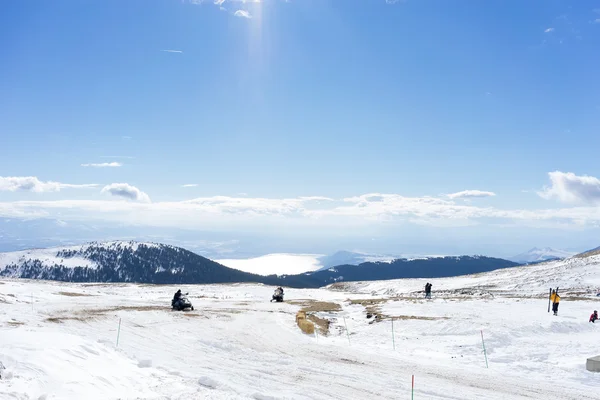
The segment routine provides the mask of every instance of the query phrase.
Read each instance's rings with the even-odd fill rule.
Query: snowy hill
[[[597,400],[600,387],[598,375],[585,370],[585,358],[596,355],[600,325],[587,322],[590,312],[597,308],[596,290],[600,287],[600,256],[541,263],[467,276],[443,278],[339,283],[320,289],[287,289],[285,303],[269,303],[273,287],[254,284],[182,285],[180,289],[189,293],[196,310],[183,313],[170,311],[169,302],[178,285],[94,284],[0,279],[0,361],[5,366],[0,383],[0,398],[24,399],[172,399],[261,400],[270,399],[411,399],[411,383],[414,375],[414,398],[433,400],[529,400],[534,399]],[[316,334],[304,334],[295,323],[298,310],[305,310],[318,324]],[[548,287],[560,286],[562,300],[557,317],[546,311]],[[433,298],[425,301],[422,291],[425,281],[433,282]],[[486,353],[481,352],[484,338]]]
[[[533,263],[552,260],[559,259],[567,258],[572,256],[576,254],[576,253],[546,247],[544,248],[533,248],[526,252],[520,254],[513,257],[509,258],[509,260],[519,263]]]
[[[79,282],[130,282],[153,283],[215,283],[238,282],[256,282],[274,284],[305,285],[301,276],[292,279],[264,277],[229,268],[184,249],[168,245],[152,243],[115,241],[111,242],[95,242],[83,245],[46,249],[39,249],[5,253],[0,253],[0,276],[9,277]]]

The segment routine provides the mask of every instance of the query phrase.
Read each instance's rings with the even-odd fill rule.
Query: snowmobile
[[[280,289],[276,289],[274,293],[270,302],[276,301],[277,302],[283,302],[283,290]]]
[[[193,312],[194,308],[187,296],[190,293],[185,293],[187,294],[181,294],[181,295],[178,300],[173,299],[172,302],[172,310],[183,311],[188,308],[192,310]]]

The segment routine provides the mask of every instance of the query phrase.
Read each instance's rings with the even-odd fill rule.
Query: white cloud
[[[56,192],[66,188],[90,188],[97,187],[97,184],[68,184],[50,181],[46,182],[41,181],[36,177],[0,177],[0,191],[26,191],[42,193],[43,192]]]
[[[196,187],[199,185],[197,184],[185,184],[183,185],[181,186],[183,187],[187,187],[185,188],[192,187]]]
[[[551,182],[551,187],[547,187],[542,191],[538,192],[539,196],[546,199],[557,199],[562,202],[569,203],[583,202],[584,203],[591,203],[600,202],[600,179],[590,176],[578,176],[570,172],[553,171],[548,174]]]
[[[184,52],[180,50],[164,49],[166,50],[161,50],[162,52],[175,53],[182,53]]]
[[[127,140],[129,140],[133,138],[130,136],[122,136],[122,139]]]
[[[545,33],[549,33],[554,31],[554,28],[546,28],[548,29],[544,30]]]
[[[185,201],[151,203],[148,196],[135,187],[125,184],[115,184],[104,187],[103,192],[135,201],[117,201],[77,200],[0,202],[0,216],[11,217],[55,217],[64,221],[97,219],[134,224],[195,229],[199,226],[219,230],[229,228],[293,229],[307,228],[322,231],[326,229],[336,232],[353,227],[360,229],[384,224],[390,226],[408,223],[442,227],[480,225],[494,220],[498,223],[518,222],[523,226],[538,226],[543,223],[563,224],[567,226],[595,226],[600,224],[600,207],[580,207],[557,209],[527,210],[504,210],[491,207],[479,207],[457,203],[446,199],[430,197],[406,197],[396,194],[367,194],[336,201],[322,197],[274,198],[257,198],[218,196],[198,198]]]
[[[92,167],[99,168],[116,167],[120,167],[124,164],[117,162],[112,162],[108,163],[95,163],[81,164],[82,167]]]
[[[140,202],[149,203],[150,199],[148,195],[137,188],[126,183],[114,183],[104,187],[101,192],[104,193],[108,193],[114,196],[121,197],[131,200],[140,201]]]
[[[241,17],[249,19],[252,18],[252,17],[248,11],[244,10],[238,10],[233,14],[237,17]]]
[[[467,190],[459,192],[455,193],[449,194],[446,196],[451,199],[463,199],[476,198],[489,197],[496,196],[496,194],[492,192],[487,191],[473,190]]]
[[[600,23],[600,17],[599,19],[595,19],[594,23]]]
[[[583,177],[557,171],[549,174],[552,185],[539,195],[546,198],[557,198],[563,201],[599,201],[598,205],[563,208],[535,209],[504,209],[477,206],[457,200],[493,196],[493,192],[469,190],[441,196],[406,197],[399,194],[371,193],[340,199],[317,196],[285,198],[249,197],[245,195],[201,197],[190,200],[152,203],[148,195],[137,188],[125,183],[114,183],[103,188],[102,193],[134,201],[88,200],[33,201],[0,202],[0,216],[17,217],[55,217],[65,221],[103,219],[101,220],[136,224],[194,229],[200,226],[217,230],[245,228],[255,230],[259,227],[269,227],[263,229],[314,229],[320,232],[326,229],[337,233],[349,229],[370,229],[374,227],[388,226],[394,228],[408,223],[428,226],[451,227],[488,224],[503,225],[517,223],[522,226],[578,226],[583,227],[600,226],[600,180],[593,177]],[[0,178],[0,190],[16,190],[47,191],[74,186],[49,182],[41,182],[35,178]]]

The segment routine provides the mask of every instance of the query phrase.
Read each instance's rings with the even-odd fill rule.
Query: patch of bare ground
[[[85,287],[125,287],[131,285],[130,283],[86,283],[88,284],[83,284],[80,286]]]
[[[395,320],[425,320],[429,321],[438,320],[442,320],[451,319],[448,317],[435,317],[417,316],[402,315],[398,316],[394,316],[390,317],[391,316],[386,316],[386,318],[392,318]]]
[[[25,325],[25,322],[18,321],[14,320],[13,320],[5,322],[9,325],[14,326],[18,326]]]
[[[183,315],[184,317],[193,318],[203,318],[207,319],[208,318],[205,314],[193,313],[184,313]]]
[[[329,286],[329,289],[333,291],[340,291],[344,292],[349,291],[352,287],[353,286],[349,283],[345,282],[338,282]]]
[[[4,285],[5,283],[6,282],[1,282],[0,280],[0,285]]]
[[[340,358],[339,361],[344,363],[358,365],[365,365],[365,363],[364,362],[360,362],[358,361],[345,358]]]
[[[595,249],[593,250],[592,250],[575,255],[574,258],[585,258],[593,256],[598,255],[600,254],[600,249]]]
[[[79,317],[71,316],[69,317],[50,317],[46,318],[47,323],[48,322],[57,323],[62,323],[65,321],[73,321],[86,322],[94,318],[92,317]]]
[[[119,311],[164,311],[170,309],[163,306],[117,306],[115,307],[83,310],[82,313],[97,314],[102,314]]]
[[[331,322],[329,319],[321,318],[311,314],[306,317],[309,320],[318,328],[321,335],[326,336],[329,334],[329,329]]]
[[[326,302],[311,300],[293,300],[288,302],[289,304],[301,306],[304,312],[338,312],[342,310],[341,306],[339,304],[331,302]]]
[[[89,294],[88,294],[72,292],[66,292],[62,291],[57,293],[59,294],[59,295],[71,297],[82,297],[93,296]]]
[[[299,328],[306,334],[313,334],[317,328],[320,334],[326,336],[329,334],[330,320],[316,316],[315,314],[321,312],[338,312],[342,310],[340,304],[329,302],[310,300],[294,300],[287,302],[290,304],[302,307],[300,311],[296,315],[296,322]]]
[[[6,296],[15,298],[17,297],[13,294],[7,294]]]
[[[305,312],[303,311],[299,311],[296,315],[296,322],[301,331],[306,334],[310,334],[311,335],[315,333],[315,327],[314,323],[308,320]]]

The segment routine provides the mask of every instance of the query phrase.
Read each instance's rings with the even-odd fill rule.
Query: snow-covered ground
[[[319,260],[320,254],[298,254],[276,253],[253,258],[243,259],[220,259],[215,261],[228,267],[259,275],[291,275],[300,274],[306,272],[311,272],[320,269],[322,266]]]
[[[433,283],[433,298],[425,301],[421,292],[426,279],[336,284],[329,288],[310,290],[286,289],[285,303],[269,303],[273,287],[245,284],[231,285],[181,286],[182,291],[189,291],[196,311],[170,312],[169,303],[178,286],[119,284],[79,284],[17,280],[0,280],[0,361],[6,366],[0,385],[0,399],[410,399],[411,375],[415,375],[415,399],[578,399],[600,399],[600,375],[585,371],[585,358],[599,354],[600,324],[589,324],[588,317],[600,302],[595,295],[600,287],[600,256],[497,271],[473,276],[428,280]],[[295,324],[295,313],[306,304],[329,309],[309,300],[339,304],[340,311],[317,312],[317,316],[330,320],[329,335],[304,335]],[[563,297],[557,317],[547,312],[547,288],[559,286]],[[367,311],[383,316],[379,323],[365,316]],[[482,350],[481,331],[484,336],[489,368]]]

